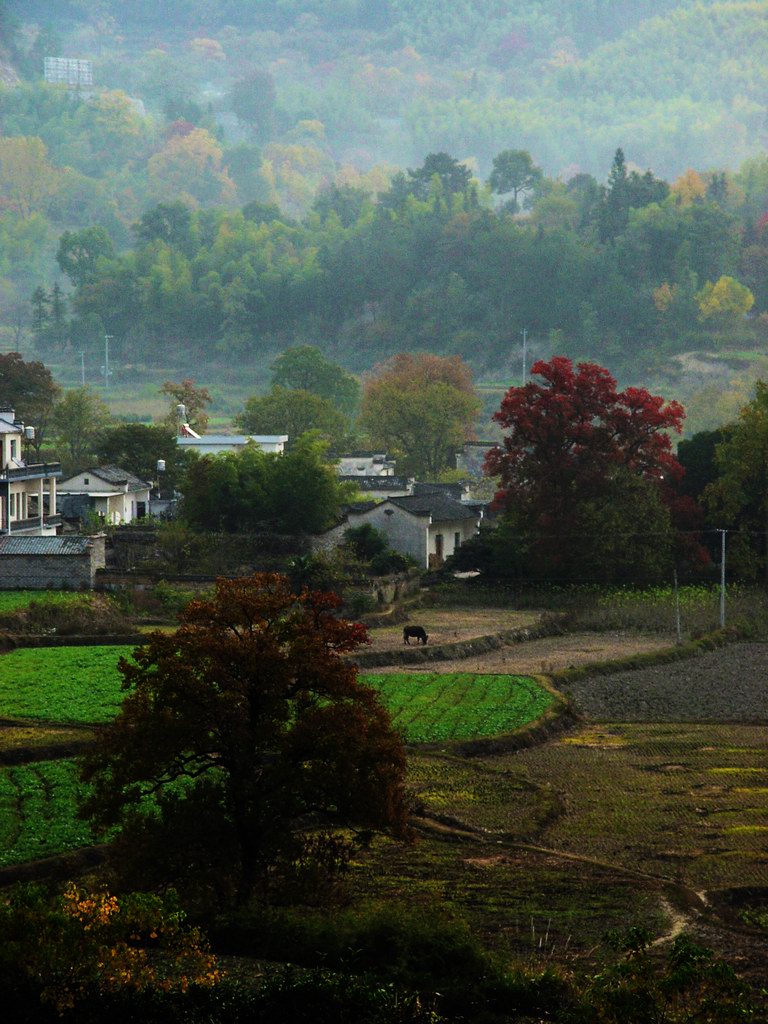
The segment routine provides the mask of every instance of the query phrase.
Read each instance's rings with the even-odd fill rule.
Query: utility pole
[[[523,328],[521,332],[523,340],[522,371],[522,383],[525,387],[527,374],[527,329]]]
[[[724,529],[717,531],[721,533],[721,570],[720,593],[720,628],[724,630],[725,624],[725,595],[726,535],[727,531]]]
[[[105,381],[105,388],[109,388],[109,378],[111,374],[111,371],[109,367],[109,342],[114,337],[105,333],[105,360],[103,370]]]
[[[84,352],[82,351],[80,352],[81,372],[81,387],[85,387],[85,375]]]
[[[680,607],[680,603],[677,570],[675,567],[673,576],[674,588],[675,609],[676,629],[676,641],[678,645],[682,644],[681,612]]]

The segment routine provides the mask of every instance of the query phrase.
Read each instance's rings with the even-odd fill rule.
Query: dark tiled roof
[[[1,536],[0,541],[0,556],[5,555],[81,555],[86,553],[92,538],[83,536]]]
[[[149,485],[130,472],[114,465],[106,465],[92,468],[83,472],[97,477],[109,483],[117,485],[122,485],[127,484],[130,490],[146,489]]]
[[[373,491],[402,490],[408,488],[408,481],[402,477],[373,475],[347,474],[340,474],[338,478],[340,482],[348,482],[357,484],[362,491]]]
[[[366,501],[349,503],[343,506],[345,511],[360,514],[367,512],[377,507],[381,502],[371,500]]]
[[[434,522],[477,518],[477,512],[451,497],[440,493],[416,495],[389,498],[389,502],[415,515],[430,515]]]
[[[464,489],[461,483],[437,483],[415,482],[413,489],[413,494],[418,496],[438,494],[444,494],[459,500],[463,493]]]

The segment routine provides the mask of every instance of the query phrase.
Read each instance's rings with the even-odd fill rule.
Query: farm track
[[[527,852],[560,862],[597,868],[616,877],[634,879],[657,886],[657,897],[660,908],[668,920],[667,929],[650,944],[655,948],[667,946],[683,932],[702,936],[709,944],[718,945],[717,939],[723,931],[740,940],[741,945],[753,950],[752,957],[762,964],[768,951],[768,939],[763,932],[734,920],[733,915],[720,910],[706,890],[696,889],[669,876],[644,871],[603,859],[509,839],[446,816],[424,815],[411,821],[416,830],[447,842],[485,841],[495,857],[514,851]]]

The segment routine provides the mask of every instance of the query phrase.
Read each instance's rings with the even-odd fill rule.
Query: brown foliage
[[[270,884],[276,874],[288,874],[320,834],[341,827],[353,830],[361,839],[376,829],[407,837],[404,749],[376,692],[358,683],[356,667],[342,658],[368,640],[364,626],[336,618],[337,595],[305,591],[296,596],[282,575],[260,574],[246,579],[218,580],[214,599],[193,601],[181,615],[182,626],[173,634],[156,633],[120,667],[128,693],[121,713],[85,760],[82,776],[94,786],[83,810],[99,826],[122,825],[122,838],[117,847],[128,875],[141,870],[145,881],[195,886],[200,899],[246,898]]]

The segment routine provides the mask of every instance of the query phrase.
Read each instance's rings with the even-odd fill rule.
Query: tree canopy
[[[99,828],[121,827],[116,852],[125,872],[136,871],[145,885],[173,884],[217,900],[246,899],[267,888],[275,875],[290,875],[298,863],[338,862],[347,843],[334,831],[343,826],[361,837],[377,830],[407,837],[404,748],[375,692],[359,683],[355,666],[343,657],[368,640],[363,626],[336,618],[337,596],[316,592],[292,593],[285,577],[264,574],[235,580],[218,580],[213,599],[193,601],[182,614],[180,628],[173,634],[156,633],[119,666],[127,694],[118,717],[101,735],[83,761],[83,777],[92,787],[82,810]]]
[[[496,502],[520,537],[527,554],[529,571],[560,576],[591,573],[591,578],[617,578],[627,568],[640,569],[652,577],[669,565],[672,552],[672,523],[665,499],[668,489],[683,473],[673,453],[669,431],[680,431],[684,413],[681,405],[636,387],[618,391],[615,380],[603,367],[590,363],[574,364],[562,356],[548,362],[540,361],[531,367],[532,379],[524,387],[510,388],[494,418],[507,432],[501,445],[489,452],[485,470],[500,481]]]
[[[303,434],[309,431],[315,431],[335,448],[340,444],[347,430],[347,420],[329,400],[312,391],[275,385],[266,395],[250,397],[246,402],[244,409],[236,418],[236,425],[245,432],[257,434],[288,434],[290,447]]]
[[[55,404],[60,394],[60,389],[54,380],[50,371],[41,361],[35,360],[26,361],[18,352],[0,353],[0,403],[14,408],[17,417],[30,426],[35,426],[35,436],[32,446],[39,452],[45,438]]]
[[[286,533],[318,533],[332,524],[349,492],[348,485],[340,483],[334,468],[324,459],[328,445],[311,432],[299,437],[289,451],[282,455],[262,452],[255,444],[248,444],[243,451],[192,459],[186,469],[181,487],[184,495],[181,512],[183,519],[195,529],[205,531],[245,532],[267,528]]]
[[[330,402],[346,415],[354,414],[359,397],[360,388],[357,380],[340,366],[327,358],[317,346],[304,345],[286,348],[271,364],[273,386],[310,392]]]
[[[474,421],[481,405],[474,391],[470,368],[458,357],[445,358],[424,353],[414,355],[402,353],[380,366],[365,380],[360,425],[375,446],[381,446],[398,458],[400,470],[433,481],[445,470],[454,467],[455,453],[464,441],[473,436]]]

